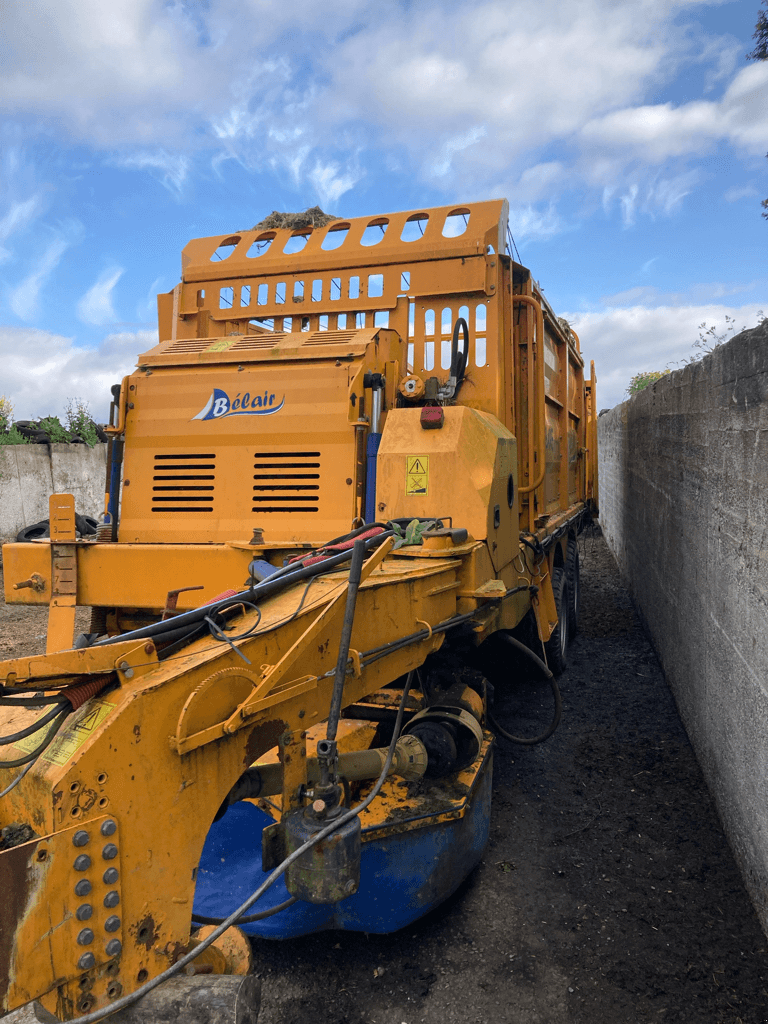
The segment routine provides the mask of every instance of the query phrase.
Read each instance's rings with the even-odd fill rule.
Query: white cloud
[[[28,320],[33,317],[37,309],[40,292],[50,276],[58,265],[63,255],[73,240],[62,234],[53,238],[40,257],[36,259],[35,269],[10,291],[9,298],[9,304],[14,313],[22,320]]]
[[[40,211],[41,205],[40,197],[35,195],[26,200],[11,203],[7,213],[0,221],[0,241],[4,242],[16,232],[25,228],[33,221]],[[11,253],[0,244],[0,263],[10,258]]]
[[[725,192],[724,199],[730,203],[738,201],[745,198],[751,198],[759,195],[758,189],[751,185],[747,185],[742,187],[736,186],[732,187]]]
[[[116,321],[117,317],[112,303],[112,292],[117,283],[124,272],[123,268],[113,267],[103,271],[95,283],[78,302],[77,311],[79,319],[85,323],[96,325],[102,325]]]
[[[128,169],[143,169],[159,172],[159,180],[172,194],[179,194],[187,178],[190,162],[188,157],[180,153],[172,154],[159,149],[152,151],[143,151],[115,156],[111,162],[118,167]]]
[[[702,324],[715,327],[718,334],[727,330],[726,316],[735,319],[735,331],[756,326],[760,306],[754,303],[741,306],[730,306],[711,302],[678,306],[660,305],[651,308],[641,305],[584,313],[563,313],[579,335],[582,352],[588,365],[594,359],[597,376],[597,408],[610,408],[626,399],[626,389],[631,377],[640,372],[679,368],[678,364],[702,353],[693,344],[698,340]]]
[[[293,0],[289,5],[256,0],[212,0],[205,4],[143,0],[42,0],[9,6],[0,43],[0,109],[108,152],[119,165],[153,173],[175,194],[184,187],[198,153],[216,168],[232,158],[249,170],[271,168],[331,204],[359,182],[370,158],[391,160],[449,194],[479,199],[519,182],[520,194],[508,189],[517,205],[557,201],[563,189],[587,185],[629,197],[622,207],[626,224],[642,213],[666,214],[678,208],[688,188],[671,187],[687,167],[661,174],[672,191],[648,197],[650,171],[672,158],[695,158],[722,139],[749,155],[763,147],[768,125],[763,96],[768,68],[755,63],[732,76],[737,42],[695,29],[694,11],[709,0],[598,0],[520,2],[475,0],[452,4],[427,0],[372,5],[364,0]],[[728,82],[722,97],[679,104],[645,102],[695,63],[704,68],[703,94]]]
[[[647,163],[659,163],[669,158],[706,151],[716,142],[724,139],[752,154],[761,154],[768,136],[768,105],[765,100],[768,87],[768,65],[758,63],[739,70],[720,101],[696,100],[677,106],[670,102],[648,106],[631,107],[615,111],[587,122],[581,130],[581,138],[589,145],[621,150],[625,155],[641,159]]]
[[[88,401],[95,419],[103,423],[108,415],[111,385],[118,382],[135,367],[137,355],[157,344],[157,333],[150,330],[107,335],[97,348],[88,349],[77,346],[72,338],[30,328],[0,327],[0,356],[3,368],[2,392],[13,400],[16,419],[31,419],[50,414],[63,415],[68,398],[80,397]]]
[[[321,207],[327,211],[334,205],[343,194],[352,189],[357,182],[364,175],[362,170],[344,172],[338,164],[334,162],[323,164],[318,160],[307,176],[319,198]]]
[[[563,225],[553,205],[551,204],[546,210],[542,211],[532,206],[520,207],[510,207],[509,218],[509,224],[511,232],[516,242],[521,243],[525,241],[534,239],[541,240],[552,237],[563,229]]]

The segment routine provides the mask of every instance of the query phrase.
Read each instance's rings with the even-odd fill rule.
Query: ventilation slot
[[[319,511],[320,452],[290,452],[255,453],[253,499],[253,512],[270,513],[315,513]]]
[[[208,513],[213,511],[215,472],[215,455],[211,453],[186,453],[182,454],[162,454],[154,456],[154,465],[151,512],[194,513]]]
[[[209,348],[212,343],[212,338],[199,338],[181,339],[174,342],[166,349],[166,353],[189,353],[202,352]]]
[[[306,345],[320,345],[343,344],[352,340],[355,336],[355,331],[348,330],[346,331],[318,331],[311,334],[304,343]]]
[[[266,336],[260,335],[256,337],[248,337],[236,342],[229,350],[233,352],[249,350],[267,350],[273,348],[286,338],[286,334],[279,332],[265,332]]]

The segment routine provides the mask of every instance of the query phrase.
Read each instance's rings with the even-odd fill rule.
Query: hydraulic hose
[[[349,549],[308,566],[292,567],[285,567],[255,586],[211,604],[205,605],[178,615],[170,619],[144,626],[130,632],[97,640],[92,646],[105,646],[129,640],[135,640],[147,638],[160,638],[171,631],[175,632],[185,626],[196,626],[214,613],[247,600],[254,604],[257,599],[265,599],[298,582],[327,572],[351,558],[353,549]],[[376,546],[392,535],[392,531],[386,531],[365,540],[365,549]]]
[[[332,695],[327,723],[326,741],[335,741],[341,709],[348,657],[356,606],[357,595],[361,579],[361,574],[365,552],[365,542],[359,539],[354,542],[344,619],[342,627]]]
[[[556,679],[543,660],[539,657],[524,644],[508,634],[500,633],[501,638],[531,660],[540,670],[544,674],[552,689],[554,701],[554,715],[549,727],[540,735],[529,738],[516,736],[510,733],[500,726],[495,718],[489,713],[488,718],[495,731],[508,740],[517,744],[531,746],[542,742],[551,736],[555,731],[560,723],[562,712],[562,699]]]

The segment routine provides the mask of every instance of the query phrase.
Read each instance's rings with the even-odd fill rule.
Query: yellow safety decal
[[[428,495],[429,473],[429,456],[406,456],[406,495]]]
[[[206,352],[211,353],[226,351],[238,340],[235,336],[231,338],[221,339],[215,342],[205,349]]]
[[[106,702],[92,702],[83,717],[67,727],[41,755],[41,759],[63,766],[87,740],[115,707],[115,704]],[[43,730],[18,741],[13,745],[30,754],[39,745],[47,727],[43,727]],[[41,715],[50,709],[45,708]]]

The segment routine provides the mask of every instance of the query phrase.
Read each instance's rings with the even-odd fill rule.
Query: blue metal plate
[[[319,906],[300,901],[273,917],[241,926],[247,933],[267,938],[292,938],[332,928],[386,934],[412,923],[451,895],[480,860],[489,836],[492,760],[490,755],[481,769],[464,817],[399,833],[391,832],[363,843],[359,892],[335,905]],[[275,820],[249,802],[234,804],[209,831],[198,869],[194,913],[224,918],[240,905],[269,875],[262,870],[261,832]],[[247,913],[265,910],[289,899],[282,876]]]

